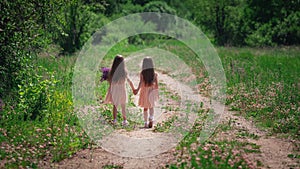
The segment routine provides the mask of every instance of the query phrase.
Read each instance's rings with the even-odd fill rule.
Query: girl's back
[[[154,66],[153,62],[151,58],[146,58],[143,60],[143,64],[142,69],[143,69],[140,74],[140,89],[139,106],[146,108],[151,108],[154,106],[155,102],[158,98],[158,92],[157,75],[154,71]]]

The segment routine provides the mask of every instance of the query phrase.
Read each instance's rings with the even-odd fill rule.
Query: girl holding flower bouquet
[[[112,66],[108,74],[108,78],[107,79],[109,83],[109,87],[104,103],[109,103],[113,104],[113,123],[116,124],[117,120],[117,110],[118,106],[121,106],[122,115],[123,119],[122,125],[128,125],[128,122],[126,116],[126,106],[127,98],[125,84],[126,80],[129,84],[132,90],[134,90],[134,87],[131,81],[127,76],[127,72],[125,68],[124,57],[120,55],[116,55],[114,59]]]

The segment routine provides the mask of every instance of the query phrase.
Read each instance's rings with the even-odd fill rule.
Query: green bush
[[[33,68],[33,66],[28,65],[27,69],[22,70],[20,73],[18,78],[20,79],[20,84],[18,84],[18,102],[17,109],[23,120],[29,119],[33,120],[37,118],[42,118],[43,112],[47,109],[48,99],[52,94],[55,88],[55,85],[57,82],[51,74],[47,75],[51,78],[49,79],[44,79],[36,73],[36,69]],[[43,67],[37,67],[40,69]]]

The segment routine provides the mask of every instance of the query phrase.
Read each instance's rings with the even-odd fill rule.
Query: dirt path
[[[223,117],[225,122],[231,121],[231,129],[227,131],[223,132],[219,132],[214,139],[217,140],[236,140],[240,142],[244,142],[253,143],[259,146],[260,153],[245,153],[244,155],[250,162],[256,168],[269,168],[280,169],[291,168],[293,169],[300,168],[300,163],[299,159],[294,158],[289,158],[288,155],[292,154],[299,153],[299,143],[294,140],[289,139],[281,138],[274,136],[269,135],[267,131],[260,130],[255,126],[251,120],[247,120],[240,116],[234,115],[238,112],[228,111],[228,108],[224,113]],[[242,132],[252,136],[245,137],[241,137],[237,136]],[[262,162],[262,166],[259,166],[258,161]]]
[[[176,161],[176,156],[174,156],[175,148],[178,139],[174,139],[173,135],[169,135],[162,133],[154,133],[152,129],[138,129],[130,132],[123,130],[116,131],[112,136],[103,140],[103,148],[97,147],[91,149],[87,149],[77,152],[72,158],[66,159],[58,163],[41,162],[40,165],[43,168],[89,168],[118,167],[131,169],[132,168],[161,168],[168,164]],[[268,133],[259,129],[250,121],[240,116],[235,115],[236,112],[229,111],[226,109],[222,118],[222,123],[228,123],[230,120],[230,130],[222,131],[217,132],[213,140],[237,140],[241,142],[249,142],[260,146],[260,153],[248,153],[242,154],[253,164],[254,168],[300,168],[300,164],[298,159],[292,159],[287,156],[290,154],[294,154],[295,147],[293,142],[287,139],[282,139],[272,136],[268,136]],[[156,110],[156,121],[164,121],[170,114],[162,111],[162,107],[166,105],[158,104]],[[168,76],[159,74],[159,79],[169,87],[175,91],[177,90],[174,82]],[[250,137],[239,137],[237,136],[240,131],[247,132],[259,137],[255,139]],[[195,94],[195,98],[201,99],[204,105],[209,105],[209,99]],[[192,90],[181,86],[182,93],[192,94]],[[170,100],[166,104],[174,104],[174,101]],[[257,161],[261,161],[262,165],[258,166]]]
[[[92,168],[115,167],[121,166],[126,169],[139,168],[161,168],[167,164],[176,160],[173,154],[175,151],[175,147],[180,139],[176,133],[167,133],[153,132],[154,128],[148,129],[142,128],[142,126],[138,126],[137,128],[129,132],[124,129],[117,130],[109,136],[99,140],[101,147],[97,146],[91,149],[85,149],[75,154],[72,158],[66,159],[58,163],[51,164],[47,162],[41,162],[40,165],[43,168]],[[160,102],[155,107],[155,121],[154,125],[165,120],[174,115],[181,116],[187,114],[183,112],[167,111],[163,107],[169,106],[174,107],[178,106],[178,102],[160,95]],[[160,74],[160,81],[168,86],[172,91],[185,90],[183,93],[191,95],[192,89],[179,85],[170,77]],[[129,108],[130,112],[137,112],[136,108]],[[138,96],[133,96],[134,101],[136,104],[138,100]],[[138,78],[133,78],[134,84],[138,84]],[[189,120],[195,119],[192,115]]]

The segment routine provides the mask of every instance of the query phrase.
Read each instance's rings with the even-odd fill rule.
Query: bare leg
[[[126,115],[126,108],[125,104],[123,105],[121,105],[122,112],[123,120],[126,121],[127,120]]]
[[[114,104],[113,107],[113,118],[115,122],[117,118],[117,108]]]
[[[144,108],[144,127],[147,128],[148,128],[148,121],[147,123],[148,117],[148,109],[146,108]]]
[[[154,117],[154,108],[153,107],[149,109],[150,117],[149,115],[149,120],[153,121]]]
[[[153,124],[153,122],[154,116],[153,118],[154,114],[154,108],[153,107],[149,109],[149,115],[150,113],[149,120],[149,128],[152,128]]]
[[[148,119],[148,109],[146,108],[144,108],[144,122],[146,123]]]

